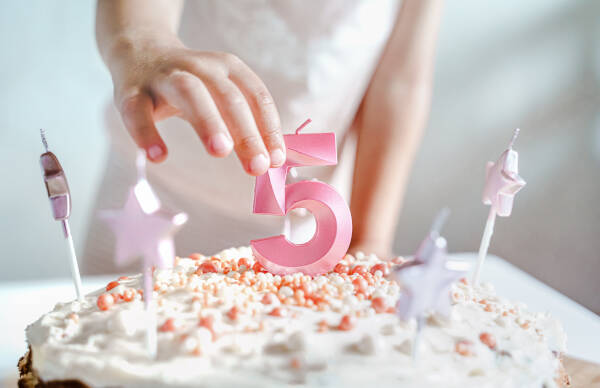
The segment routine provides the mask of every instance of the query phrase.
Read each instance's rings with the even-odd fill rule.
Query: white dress
[[[254,0],[237,1],[206,0],[186,2],[179,34],[186,45],[197,50],[230,52],[242,59],[265,83],[275,100],[285,133],[290,133],[306,119],[311,118],[312,122],[303,132],[336,132],[339,162],[337,166],[301,168],[298,172],[302,176],[319,179],[333,185],[348,199],[350,190],[354,150],[349,129],[396,19],[398,2],[394,0]],[[171,118],[159,124],[159,129],[169,149],[168,159],[164,163],[148,165],[148,178],[164,205],[189,213],[190,221],[176,236],[177,253],[183,255],[198,251],[209,254],[230,246],[247,245],[250,240],[280,233],[284,218],[252,214],[254,178],[246,175],[234,153],[223,160],[209,157],[190,125],[177,118]],[[103,180],[96,203],[96,210],[122,207],[128,189],[135,181],[135,146],[124,128],[112,104],[106,114],[111,148]],[[100,273],[112,271],[113,238],[109,229],[96,217],[90,227],[83,261],[84,273]]]

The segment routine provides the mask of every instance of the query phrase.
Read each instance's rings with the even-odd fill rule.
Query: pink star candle
[[[77,297],[81,302],[83,299],[82,284],[77,260],[72,236],[69,224],[69,219],[71,211],[71,197],[70,192],[64,171],[56,156],[48,150],[48,146],[44,131],[42,128],[40,132],[43,144],[46,152],[40,156],[40,163],[42,168],[44,180],[54,219],[60,221],[63,228],[63,232],[69,248],[71,273]]]
[[[483,193],[483,203],[490,206],[489,212],[480,246],[477,262],[473,277],[473,284],[478,285],[483,265],[487,254],[494,227],[496,216],[507,217],[511,214],[515,195],[527,183],[518,175],[518,154],[513,148],[514,143],[519,132],[518,127],[515,131],[507,149],[503,152],[496,163],[488,162],[486,170],[486,180]]]
[[[156,318],[152,304],[153,286],[153,268],[168,268],[172,266],[175,255],[173,236],[188,219],[185,213],[171,211],[162,207],[158,198],[153,191],[145,177],[145,156],[140,152],[137,157],[138,175],[138,181],[129,191],[123,208],[116,210],[103,210],[100,215],[108,224],[116,237],[115,252],[115,260],[117,265],[124,266],[141,257],[142,258],[143,274],[144,304],[150,318],[147,331],[147,344],[149,353],[153,358],[156,354]]]
[[[291,243],[282,235],[251,241],[251,246],[256,257],[263,267],[273,273],[282,275],[297,272],[314,275],[331,271],[337,262],[343,258],[350,243],[352,228],[350,211],[345,201],[333,187],[318,181],[302,181],[286,185],[286,178],[291,168],[301,166],[332,165],[338,163],[334,133],[300,134],[301,129],[311,121],[307,121],[297,129],[295,134],[284,136],[287,150],[287,159],[283,166],[269,169],[266,173],[256,178],[253,212],[258,214],[285,215],[295,208],[305,208],[313,214],[317,225],[315,234],[310,241],[302,244]]]

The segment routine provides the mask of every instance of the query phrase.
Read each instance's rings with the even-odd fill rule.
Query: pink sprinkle
[[[385,312],[387,308],[386,303],[384,298],[380,297],[377,297],[372,300],[372,306],[376,313],[383,313]]]
[[[361,275],[365,273],[366,271],[365,267],[362,265],[355,265],[351,270],[349,274],[351,275],[356,274],[361,274]]]
[[[285,310],[279,307],[275,307],[268,315],[277,317],[281,317],[285,316]]]
[[[202,273],[216,273],[219,271],[218,270],[215,264],[207,261],[207,262],[202,263],[198,268],[197,272]]]
[[[274,297],[272,293],[268,293],[264,295],[261,301],[261,303],[266,304],[272,304],[274,300]]]
[[[237,320],[239,313],[239,309],[236,307],[238,306],[233,306],[227,313],[228,318],[233,321]]]
[[[364,278],[360,277],[358,277],[352,281],[352,283],[355,289],[355,292],[362,292],[362,293],[366,292],[368,286],[367,282]]]
[[[104,293],[100,295],[97,300],[97,305],[100,309],[101,310],[105,311],[109,309],[114,303],[115,301],[113,295]]]
[[[355,325],[353,320],[351,316],[347,315],[344,315],[341,320],[339,326],[338,324],[338,329],[344,331],[348,331],[353,329]]]
[[[159,329],[159,331],[164,332],[171,332],[175,331],[176,327],[174,318],[168,318]]]
[[[114,288],[120,285],[121,284],[117,281],[113,281],[109,283],[108,284],[106,287],[106,291],[109,291]]]

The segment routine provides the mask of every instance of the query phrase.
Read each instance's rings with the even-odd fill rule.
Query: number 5
[[[330,185],[317,181],[303,181],[287,185],[285,183],[289,168],[300,166],[333,165],[338,163],[334,133],[308,134],[299,134],[300,130],[311,121],[307,120],[293,135],[284,135],[287,151],[287,159],[283,166],[269,169],[268,172],[256,178],[253,212],[257,214],[284,215],[296,208],[305,208],[313,214],[316,222],[316,233],[307,243],[295,244],[288,241],[284,235],[270,237],[251,241],[251,246],[255,256],[262,266],[271,272],[282,275],[291,273],[300,272],[310,275],[315,275],[330,272],[346,253],[351,240],[352,224],[350,210],[341,195]]]

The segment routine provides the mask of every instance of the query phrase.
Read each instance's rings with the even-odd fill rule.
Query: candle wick
[[[47,141],[46,136],[45,130],[41,128],[40,131],[41,139],[46,152],[50,151],[49,150]]]
[[[519,134],[520,130],[519,128],[516,128],[514,132],[510,142],[509,145],[509,149],[512,149],[515,141]]]
[[[300,131],[306,126],[313,121],[309,118],[296,129],[295,134],[299,134]]]

